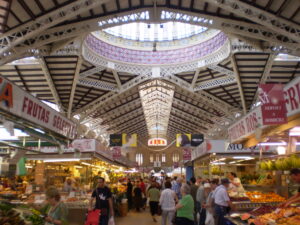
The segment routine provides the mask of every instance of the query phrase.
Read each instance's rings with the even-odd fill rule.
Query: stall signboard
[[[284,96],[287,112],[287,116],[291,116],[300,113],[300,76],[289,83],[284,87]]]
[[[113,159],[120,159],[121,157],[121,148],[119,147],[113,147],[112,149],[112,153]]]
[[[252,111],[250,112],[240,120],[229,127],[228,131],[228,135],[231,142],[235,142],[235,141],[246,137],[255,132],[255,131],[258,127],[262,126],[263,122],[262,115],[261,106],[259,106]]]
[[[70,139],[74,139],[76,135],[77,128],[75,123],[63,116],[58,112],[54,110],[50,107],[22,89],[11,82],[0,76],[0,109],[38,125],[64,136]]]
[[[246,148],[241,144],[235,144],[229,143],[225,140],[205,140],[203,144],[196,148],[192,150],[192,160],[194,160],[198,158],[207,154],[216,153],[259,153],[259,146],[254,146],[250,148]]]
[[[191,137],[191,146],[195,147],[201,145],[203,143],[204,139],[204,135],[202,134],[192,134]]]
[[[281,84],[260,84],[258,90],[259,96],[258,94],[259,99],[262,104],[261,106],[263,122],[263,125],[276,125],[283,124],[287,122],[286,108],[283,93],[283,85]]]
[[[192,155],[191,150],[190,148],[183,148],[183,160],[186,161],[187,159],[187,161],[191,160]]]
[[[229,127],[228,132],[229,138],[231,142],[236,142],[250,135],[255,133],[257,126],[261,126],[265,123],[267,127],[266,121],[264,121],[262,113],[262,107],[261,105],[250,112],[240,120]],[[286,85],[283,89],[283,95],[285,103],[286,113],[287,117],[295,115],[300,113],[300,76]],[[280,111],[280,116],[282,113],[283,107],[277,110]],[[278,119],[281,120],[283,119]]]
[[[121,146],[122,146],[122,134],[110,134],[110,140],[109,144],[110,142],[110,147]]]
[[[94,139],[76,139],[71,143],[70,147],[74,149],[77,149],[82,152],[95,152],[98,147],[99,143]]]

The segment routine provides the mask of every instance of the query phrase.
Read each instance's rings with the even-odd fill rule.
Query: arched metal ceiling
[[[228,0],[219,1],[215,0],[117,0],[113,1],[101,0],[3,0],[0,6],[0,73],[40,99],[56,103],[69,117],[80,114],[80,123],[89,123],[91,130],[106,129],[108,133],[138,133],[141,138],[148,138],[148,132],[137,84],[146,84],[149,77],[135,73],[122,72],[91,64],[82,57],[81,52],[83,37],[92,31],[124,23],[124,15],[135,15],[134,20],[143,21],[140,13],[146,10],[150,12],[151,22],[161,22],[162,18],[154,16],[162,11],[169,12],[170,17],[164,21],[172,21],[176,15],[181,15],[175,20],[187,22],[222,30],[231,40],[231,56],[215,65],[174,74],[165,81],[175,86],[167,133],[169,138],[174,138],[175,133],[204,133],[208,135],[223,135],[222,131],[234,120],[234,113],[246,113],[256,101],[258,83],[286,83],[300,75],[299,61],[274,61],[277,53],[288,53],[300,56],[300,1],[278,0],[244,0],[240,1]],[[14,60],[27,56],[36,56],[39,63],[30,65],[8,64]],[[188,87],[199,87],[199,91],[191,92]],[[194,18],[193,22],[185,19],[184,14]],[[210,19],[214,23],[207,23]],[[108,23],[112,18],[114,22]]]

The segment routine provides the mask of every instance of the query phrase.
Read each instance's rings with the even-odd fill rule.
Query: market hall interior
[[[1,0],[0,5],[0,224],[17,224],[48,225],[69,223],[81,225],[95,220],[102,225],[147,223],[161,224],[161,217],[172,219],[177,225],[193,223],[208,224],[236,224],[247,223],[268,224],[270,219],[277,224],[299,224],[300,176],[300,1],[274,0],[97,0]]]

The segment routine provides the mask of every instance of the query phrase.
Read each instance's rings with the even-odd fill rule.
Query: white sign
[[[240,120],[229,127],[228,132],[229,139],[232,143],[239,139],[246,137],[255,132],[255,131],[258,127],[262,126],[263,121],[262,120],[262,115],[261,106],[259,106],[252,111],[250,112]]]
[[[71,139],[75,138],[76,132],[76,124],[72,121],[68,119],[63,116],[58,112],[54,110],[36,98],[4,78],[0,76],[0,108],[14,115],[25,119],[29,121],[44,127],[66,137]]]

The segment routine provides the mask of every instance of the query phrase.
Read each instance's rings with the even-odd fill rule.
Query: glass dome
[[[199,26],[178,22],[166,22],[168,23],[158,24],[136,23],[131,23],[104,29],[104,31],[112,35],[126,39],[138,41],[171,41],[186,38],[198,34],[207,30],[207,28]]]

